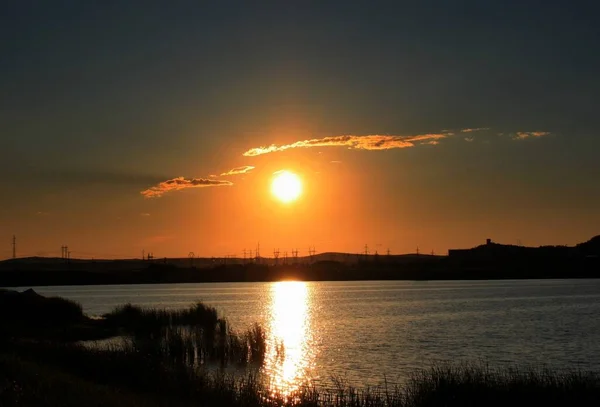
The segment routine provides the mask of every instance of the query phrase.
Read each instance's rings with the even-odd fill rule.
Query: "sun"
[[[271,185],[271,191],[274,196],[283,203],[287,203],[295,201],[302,194],[302,183],[299,177],[294,173],[287,171],[281,171],[276,173]]]

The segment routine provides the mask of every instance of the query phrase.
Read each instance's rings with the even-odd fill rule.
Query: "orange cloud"
[[[522,140],[533,137],[533,138],[537,138],[550,135],[550,132],[540,131],[535,131],[533,132],[517,132],[515,137],[514,135],[513,139],[516,140]]]
[[[230,181],[198,178],[186,179],[183,177],[179,177],[162,182],[152,187],[140,192],[146,198],[154,198],[161,197],[165,192],[176,191],[188,188],[210,187],[219,186],[227,186],[234,185]]]
[[[252,166],[244,166],[240,167],[237,167],[232,169],[227,172],[221,174],[221,176],[228,176],[242,174],[246,173],[254,169],[256,167]]]
[[[280,146],[274,145],[253,148],[243,153],[244,156],[255,156],[297,148],[326,147],[347,147],[350,149],[375,150],[383,150],[412,147],[417,143],[423,143],[440,140],[446,138],[447,134],[435,133],[437,134],[427,134],[408,136],[376,135],[367,135],[363,136],[349,135],[345,135],[298,141],[294,143]]]

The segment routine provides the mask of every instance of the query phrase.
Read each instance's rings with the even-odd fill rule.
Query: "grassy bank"
[[[558,372],[514,369],[494,370],[480,366],[446,366],[415,372],[404,386],[391,388],[382,387],[357,389],[340,384],[337,388],[323,389],[316,387],[305,387],[286,397],[274,394],[251,374],[240,378],[172,365],[159,364],[155,359],[122,351],[94,351],[70,346],[59,350],[39,347],[36,352],[18,356],[0,356],[0,406],[29,406],[61,405],[66,407],[85,405],[146,406],[189,406],[193,405],[262,407],[273,406],[383,407],[492,406],[522,405],[567,406],[593,406],[600,400],[600,378],[593,373],[573,372]]]

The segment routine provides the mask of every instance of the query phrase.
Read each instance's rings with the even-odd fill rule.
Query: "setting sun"
[[[276,173],[271,185],[271,192],[277,199],[285,203],[291,202],[297,199],[302,192],[302,184],[300,178],[294,173],[287,171],[283,171]]]

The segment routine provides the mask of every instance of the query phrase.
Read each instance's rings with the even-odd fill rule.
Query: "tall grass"
[[[336,385],[332,388],[322,388],[314,385],[302,387],[292,394],[275,394],[254,373],[241,377],[189,367],[187,364],[165,364],[154,358],[125,350],[96,350],[71,345],[41,344],[22,344],[21,354],[29,358],[28,363],[44,364],[47,372],[53,371],[48,366],[54,367],[59,375],[71,375],[87,382],[122,390],[127,394],[152,395],[158,399],[168,400],[167,405],[190,404],[257,407],[286,406],[321,407],[408,407],[508,406],[515,405],[552,407],[557,406],[593,406],[600,400],[600,375],[576,371],[558,371],[526,369],[491,369],[482,365],[440,366],[414,372],[404,386],[361,388],[350,387],[340,380],[334,381]],[[83,406],[87,400],[81,400]]]
[[[546,369],[513,368],[497,369],[482,365],[445,365],[414,373],[407,385],[403,394],[406,406],[437,406],[442,405],[451,406],[468,405],[505,406],[517,403],[521,405],[568,406],[580,406],[595,405],[600,399],[600,376],[596,373],[573,370],[557,371]]]
[[[266,335],[264,329],[256,323],[245,332],[238,334],[231,329],[226,319],[219,318],[216,309],[197,302],[186,310],[167,310],[145,309],[129,304],[117,308],[104,316],[106,324],[121,331],[128,336],[123,345],[129,351],[138,352],[167,360],[174,363],[182,363],[191,367],[195,367],[210,363],[218,363],[222,365],[235,364],[261,364],[264,360],[266,352]]]

